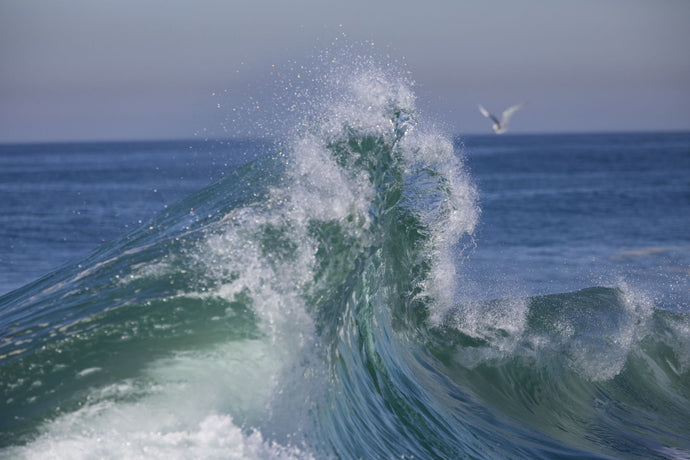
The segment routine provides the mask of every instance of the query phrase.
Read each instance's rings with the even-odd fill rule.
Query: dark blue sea
[[[654,133],[449,136],[418,113],[410,84],[389,72],[367,67],[338,77],[314,109],[281,138],[253,140],[29,144],[0,146],[0,458],[218,458],[359,458],[690,459],[690,133]]]

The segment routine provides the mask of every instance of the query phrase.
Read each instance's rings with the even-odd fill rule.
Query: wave
[[[623,284],[542,297],[471,301],[463,299],[459,272],[474,243],[472,234],[480,216],[476,189],[450,140],[420,122],[408,80],[363,62],[323,74],[327,97],[272,152],[169,208],[120,240],[103,246],[78,265],[67,267],[1,298],[0,397],[4,405],[0,429],[0,457],[246,458],[533,458],[684,457],[690,452],[690,316],[656,309],[651,300]]]

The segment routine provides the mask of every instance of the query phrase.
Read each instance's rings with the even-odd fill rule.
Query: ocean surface
[[[361,458],[690,459],[690,133],[447,136],[418,113],[410,83],[393,72],[369,65],[336,72],[301,120],[282,138],[271,140],[0,145],[0,458],[218,458]]]

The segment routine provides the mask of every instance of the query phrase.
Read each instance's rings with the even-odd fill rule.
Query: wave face
[[[313,112],[269,155],[245,165],[219,181],[171,207],[119,241],[103,246],[81,263],[56,272],[0,299],[0,351],[1,381],[0,456],[8,458],[516,458],[687,458],[690,454],[690,321],[688,314],[654,309],[653,301],[625,286],[597,287],[558,295],[471,302],[463,298],[459,274],[480,215],[476,191],[450,140],[420,124],[409,82],[368,63],[349,70],[336,69],[321,79],[329,96],[313,103]]]

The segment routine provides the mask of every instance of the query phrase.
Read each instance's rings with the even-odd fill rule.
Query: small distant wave
[[[671,252],[690,251],[690,247],[676,246],[653,246],[637,249],[622,250],[618,253],[610,257],[615,260],[623,260],[629,258],[643,257]]]

